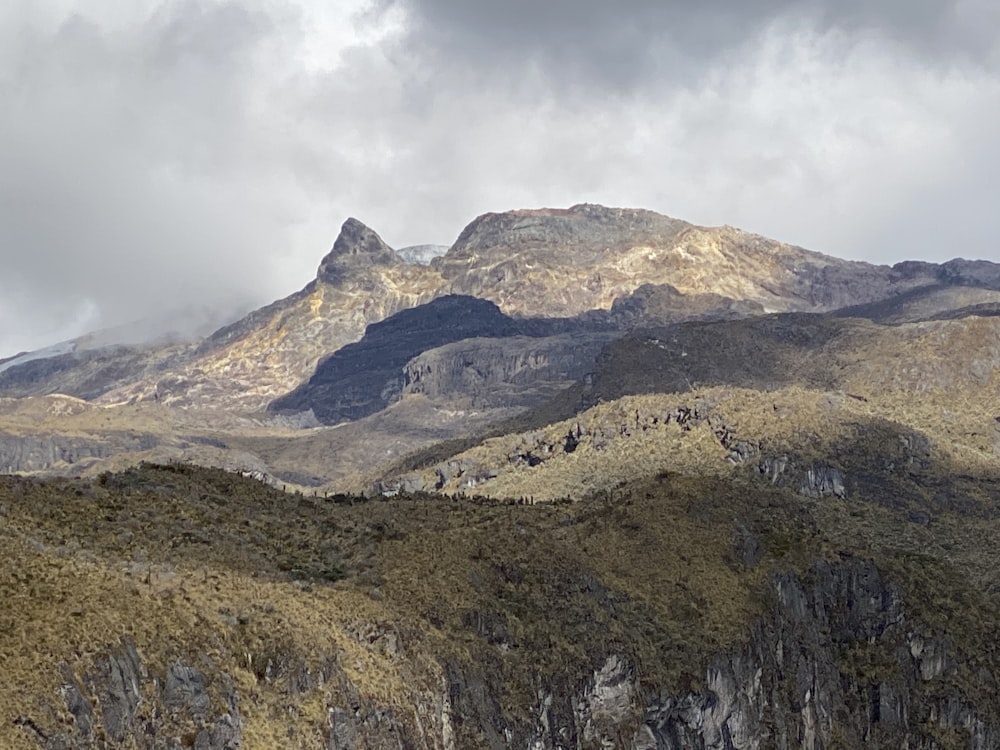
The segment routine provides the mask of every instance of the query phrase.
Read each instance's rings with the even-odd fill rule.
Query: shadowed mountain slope
[[[940,449],[978,465],[993,466],[1000,458],[1000,317],[976,317],[890,326],[813,314],[782,314],[735,321],[684,323],[653,331],[638,331],[611,342],[599,356],[593,373],[548,404],[539,406],[521,420],[521,426],[500,437],[495,430],[480,445],[459,444],[455,455],[433,454],[410,465],[418,471],[390,474],[376,485],[381,489],[399,486],[492,494],[555,497],[574,486],[605,488],[663,466],[695,460],[686,450],[702,451],[706,444],[713,461],[723,465],[736,443],[745,443],[736,461],[755,460],[770,431],[779,428],[790,433],[781,451],[788,454],[794,441],[813,442],[840,429],[834,419],[802,405],[826,400],[867,419],[883,419],[930,438]],[[734,420],[737,425],[758,424],[751,432],[732,431],[726,418],[721,438],[706,426],[699,440],[690,439],[684,429],[683,451],[664,437],[620,442],[618,436],[666,430],[672,409],[679,409],[682,427],[701,407],[707,410],[714,397],[735,405],[745,399],[758,405]],[[642,417],[629,406],[614,406],[634,394],[671,394],[664,414]],[[593,440],[594,454],[577,449]],[[707,391],[717,394],[704,402],[699,395]],[[618,448],[605,454],[602,449],[613,442]],[[710,424],[703,413],[698,424]]]
[[[411,358],[427,350],[462,339],[478,337],[507,337],[519,332],[516,321],[501,313],[494,303],[465,296],[449,295],[413,309],[402,311],[382,322],[370,325],[361,341],[343,347],[322,362],[307,383],[271,404],[272,410],[313,411],[320,421],[329,424],[358,419],[383,409],[402,392],[404,367]]]

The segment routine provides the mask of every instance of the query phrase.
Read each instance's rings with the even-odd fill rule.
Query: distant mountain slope
[[[871,433],[879,420],[897,425],[888,441],[930,442],[942,456],[978,467],[1000,467],[1000,317],[983,317],[883,326],[860,320],[797,312],[732,321],[684,323],[652,331],[636,331],[609,344],[599,356],[592,374],[554,401],[555,408],[540,406],[525,418],[531,428],[492,438],[421,467],[418,471],[383,477],[379,489],[400,486],[506,496],[560,497],[572,487],[608,488],[666,467],[707,464],[719,472],[728,464],[799,455],[798,470],[839,464],[830,442]],[[639,394],[670,394],[654,401],[629,401]],[[870,449],[884,454],[891,446],[875,446]],[[874,483],[869,470],[865,482]]]
[[[141,380],[129,386],[108,392],[100,401],[107,404],[157,398],[165,403],[204,408],[256,411],[308,378],[319,359],[360,338],[366,326],[434,297],[441,283],[438,273],[428,266],[406,263],[371,230],[352,218],[345,223],[330,253],[322,260],[316,279],[299,292],[256,311],[237,322],[218,331],[203,342],[196,357],[189,364],[151,380]]]
[[[729,385],[767,390],[792,385],[823,389],[841,389],[873,399],[896,397],[913,400],[916,408],[920,400],[988,398],[992,388],[1000,388],[1000,319],[975,316],[952,320],[931,320],[888,327],[861,320],[810,314],[783,314],[732,321],[686,323],[663,328],[637,331],[616,341],[603,352],[588,386],[581,390],[583,404],[639,393],[684,391],[696,386]]]
[[[0,392],[6,397],[22,397],[59,393],[89,400],[99,398],[110,390],[132,384],[138,379],[156,378],[187,363],[195,353],[196,346],[192,344],[138,346],[110,345],[91,349],[77,348],[75,342],[70,342],[55,353],[50,350],[13,359],[4,367],[0,368]]]
[[[931,282],[932,270],[904,275],[887,267],[840,260],[728,227],[710,228],[699,227],[649,211],[580,205],[567,209],[526,210],[480,216],[465,229],[447,254],[435,261],[451,292],[493,298],[505,312],[555,316],[575,315],[589,309],[605,309],[643,284],[670,284],[684,294],[713,294],[760,304],[768,311],[823,310],[885,298],[907,288]]]
[[[936,285],[996,288],[994,264],[961,261],[943,266],[910,262],[893,268],[839,260],[727,227],[703,228],[648,211],[581,205],[566,209],[524,210],[482,215],[471,223],[443,256],[433,247],[410,251],[411,262],[386,245],[376,233],[353,218],[346,221],[331,251],[321,262],[316,279],[299,292],[253,312],[209,337],[194,351],[170,362],[159,350],[136,352],[109,350],[95,357],[108,365],[103,371],[90,366],[88,377],[74,372],[75,359],[22,371],[20,365],[0,373],[0,395],[22,395],[25,381],[35,382],[40,368],[50,374],[34,392],[35,396],[62,390],[89,397],[100,394],[105,405],[153,398],[184,407],[255,411],[309,379],[318,362],[344,345],[360,339],[367,325],[444,294],[465,294],[495,302],[505,314],[520,317],[571,317],[593,310],[606,310],[644,285],[670,285],[684,295],[717,295],[731,300],[744,311],[824,311],[846,306],[878,303],[914,289]]]

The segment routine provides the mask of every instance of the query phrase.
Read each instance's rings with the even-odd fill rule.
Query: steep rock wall
[[[987,683],[997,677],[980,669],[984,689],[971,696],[959,678],[966,655],[958,653],[950,640],[911,621],[901,594],[872,562],[847,556],[837,561],[818,560],[806,576],[778,573],[771,580],[768,606],[740,645],[711,659],[701,676],[691,676],[688,687],[649,684],[628,653],[592,653],[593,673],[581,680],[568,673],[534,673],[537,693],[530,705],[510,705],[501,673],[482,664],[446,660],[436,667],[387,625],[359,633],[359,638],[395,660],[409,663],[414,679],[386,705],[360,695],[334,654],[313,668],[284,654],[242,654],[243,667],[257,674],[258,692],[279,694],[289,706],[321,700],[327,717],[322,735],[296,735],[293,710],[287,739],[296,746],[338,750],[513,748],[532,750],[631,748],[635,750],[743,750],[907,747],[922,750],[992,748],[1000,741],[995,700],[989,698]],[[205,655],[158,668],[144,663],[140,650],[127,638],[97,658],[85,675],[62,668],[62,704],[38,715],[16,717],[15,723],[45,750],[108,747],[232,750],[243,746],[247,697],[234,687],[235,680]],[[506,639],[482,616],[467,623],[501,651]],[[60,727],[54,724],[56,715],[67,717]]]

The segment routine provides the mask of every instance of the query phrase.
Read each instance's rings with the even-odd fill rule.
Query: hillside
[[[400,463],[401,470],[380,478],[377,487],[402,486],[460,492],[472,487],[482,495],[560,497],[571,487],[606,489],[620,480],[695,461],[687,447],[700,452],[706,439],[713,448],[715,469],[731,465],[730,449],[712,432],[721,430],[726,443],[744,443],[748,452],[736,456],[737,463],[762,461],[768,450],[778,455],[799,453],[825,455],[837,433],[864,432],[858,422],[882,421],[919,434],[948,454],[984,467],[1000,458],[1000,402],[994,397],[1000,390],[1000,317],[976,317],[884,326],[857,319],[801,314],[783,314],[730,321],[680,323],[663,329],[639,330],[605,346],[588,377],[511,426],[506,436],[494,429],[482,444],[460,443],[454,456],[446,448]],[[634,401],[628,398],[642,394],[664,394]]]
[[[0,688],[0,743],[9,748],[68,747],[340,748],[615,747],[669,748],[696,746],[785,747],[794,736],[809,746],[991,747],[1000,735],[1000,710],[995,693],[997,603],[990,572],[998,566],[996,477],[942,464],[903,470],[910,478],[960,474],[965,504],[940,504],[931,512],[912,501],[886,503],[869,494],[811,497],[741,475],[702,474],[696,463],[685,472],[666,470],[566,504],[528,505],[407,496],[377,500],[295,497],[230,474],[181,466],[147,466],[88,482],[45,483],[7,478],[0,486],[5,564],[0,581],[5,602],[0,638],[6,677]]]

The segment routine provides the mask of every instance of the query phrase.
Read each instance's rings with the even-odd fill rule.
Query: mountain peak
[[[395,265],[403,262],[396,252],[373,230],[357,219],[350,217],[344,223],[331,251],[322,259],[317,275],[321,281],[335,282],[342,278],[346,269],[350,267],[374,265]]]
[[[512,246],[531,248],[542,254],[564,256],[568,253],[581,265],[597,263],[608,248],[629,245],[663,244],[691,225],[648,210],[606,207],[594,204],[579,204],[568,208],[521,209],[502,213],[489,213],[479,216],[464,229],[449,254],[461,258],[475,257],[499,249],[505,253]]]

